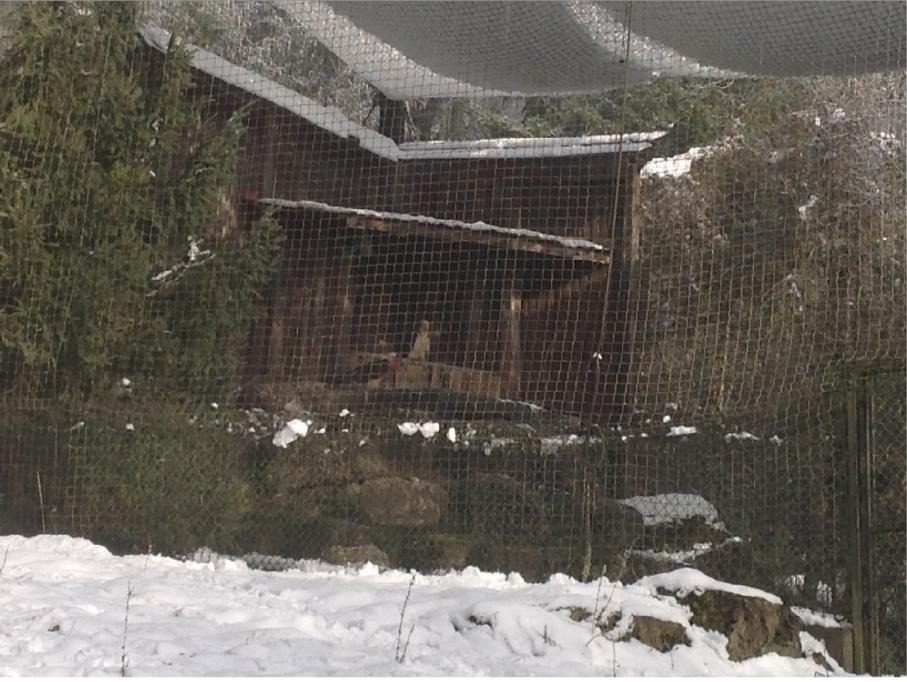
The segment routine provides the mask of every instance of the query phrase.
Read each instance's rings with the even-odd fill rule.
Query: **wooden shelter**
[[[641,165],[665,143],[665,132],[573,138],[513,139],[399,144],[279,85],[200,49],[192,52],[197,90],[212,101],[212,113],[223,117],[250,105],[234,191],[236,215],[272,210],[286,229],[283,263],[252,341],[247,374],[257,381],[291,383],[324,391],[355,385],[371,391],[439,392],[492,400],[525,401],[558,411],[601,417],[624,398],[623,379],[633,352],[627,324],[629,274],[636,252],[633,210]],[[157,52],[166,44],[164,32],[145,31],[145,40]],[[413,352],[420,331],[427,334],[429,352]]]

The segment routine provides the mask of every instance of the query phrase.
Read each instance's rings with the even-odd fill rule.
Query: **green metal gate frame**
[[[894,632],[882,620],[881,613],[884,608],[898,608],[898,604],[883,603],[883,596],[892,589],[901,596],[900,608],[907,611],[907,585],[896,586],[880,584],[879,580],[889,573],[885,570],[900,561],[902,567],[907,565],[907,556],[886,557],[881,548],[887,537],[899,533],[902,539],[907,531],[907,518],[880,518],[879,499],[879,464],[878,460],[879,414],[893,405],[902,409],[907,398],[905,383],[905,366],[900,364],[861,368],[850,377],[847,395],[848,500],[849,580],[853,633],[854,673],[907,675],[907,633],[902,620]],[[904,424],[900,424],[897,447],[902,456],[898,463],[900,477],[907,466],[907,443],[903,442]],[[882,656],[883,648],[895,652],[893,656]],[[901,500],[906,493],[901,486]]]

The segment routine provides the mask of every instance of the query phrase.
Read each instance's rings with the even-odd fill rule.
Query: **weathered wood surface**
[[[501,330],[500,334],[503,341],[503,349],[501,363],[501,374],[505,382],[507,394],[515,398],[519,397],[520,393],[522,370],[522,344],[521,340],[522,290],[514,260],[510,259],[504,263],[504,279],[501,294]]]
[[[538,240],[531,237],[514,236],[489,230],[483,230],[451,227],[440,223],[422,222],[411,218],[399,219],[388,217],[375,217],[353,214],[346,216],[345,223],[349,228],[371,230],[403,236],[417,236],[440,241],[470,243],[499,249],[541,254],[556,257],[606,264],[611,257],[606,249],[596,250],[572,247],[556,241]]]
[[[443,391],[452,393],[474,395],[494,399],[514,399],[501,373],[480,370],[438,363],[411,361],[404,359],[394,374],[394,388],[411,391]]]

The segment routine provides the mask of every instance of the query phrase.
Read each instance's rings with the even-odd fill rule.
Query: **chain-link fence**
[[[903,3],[413,3],[297,2],[14,3],[0,9],[0,515],[6,532],[82,534],[118,550],[187,554],[203,546],[230,554],[350,562],[370,561],[433,570],[475,565],[541,579],[553,572],[628,579],[681,564],[785,594],[791,601],[850,615],[851,492],[846,376],[865,362],[903,361],[905,350],[905,51]],[[903,511],[904,404],[887,399],[876,406],[876,561],[879,629],[903,630],[903,592],[904,525],[885,525]],[[877,633],[878,657],[904,665]]]

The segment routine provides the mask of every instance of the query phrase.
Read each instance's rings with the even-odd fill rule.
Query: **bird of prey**
[[[417,328],[411,348],[407,356],[408,360],[427,361],[431,350],[431,336],[437,335],[437,332],[431,332],[430,323],[426,320],[422,320]]]

